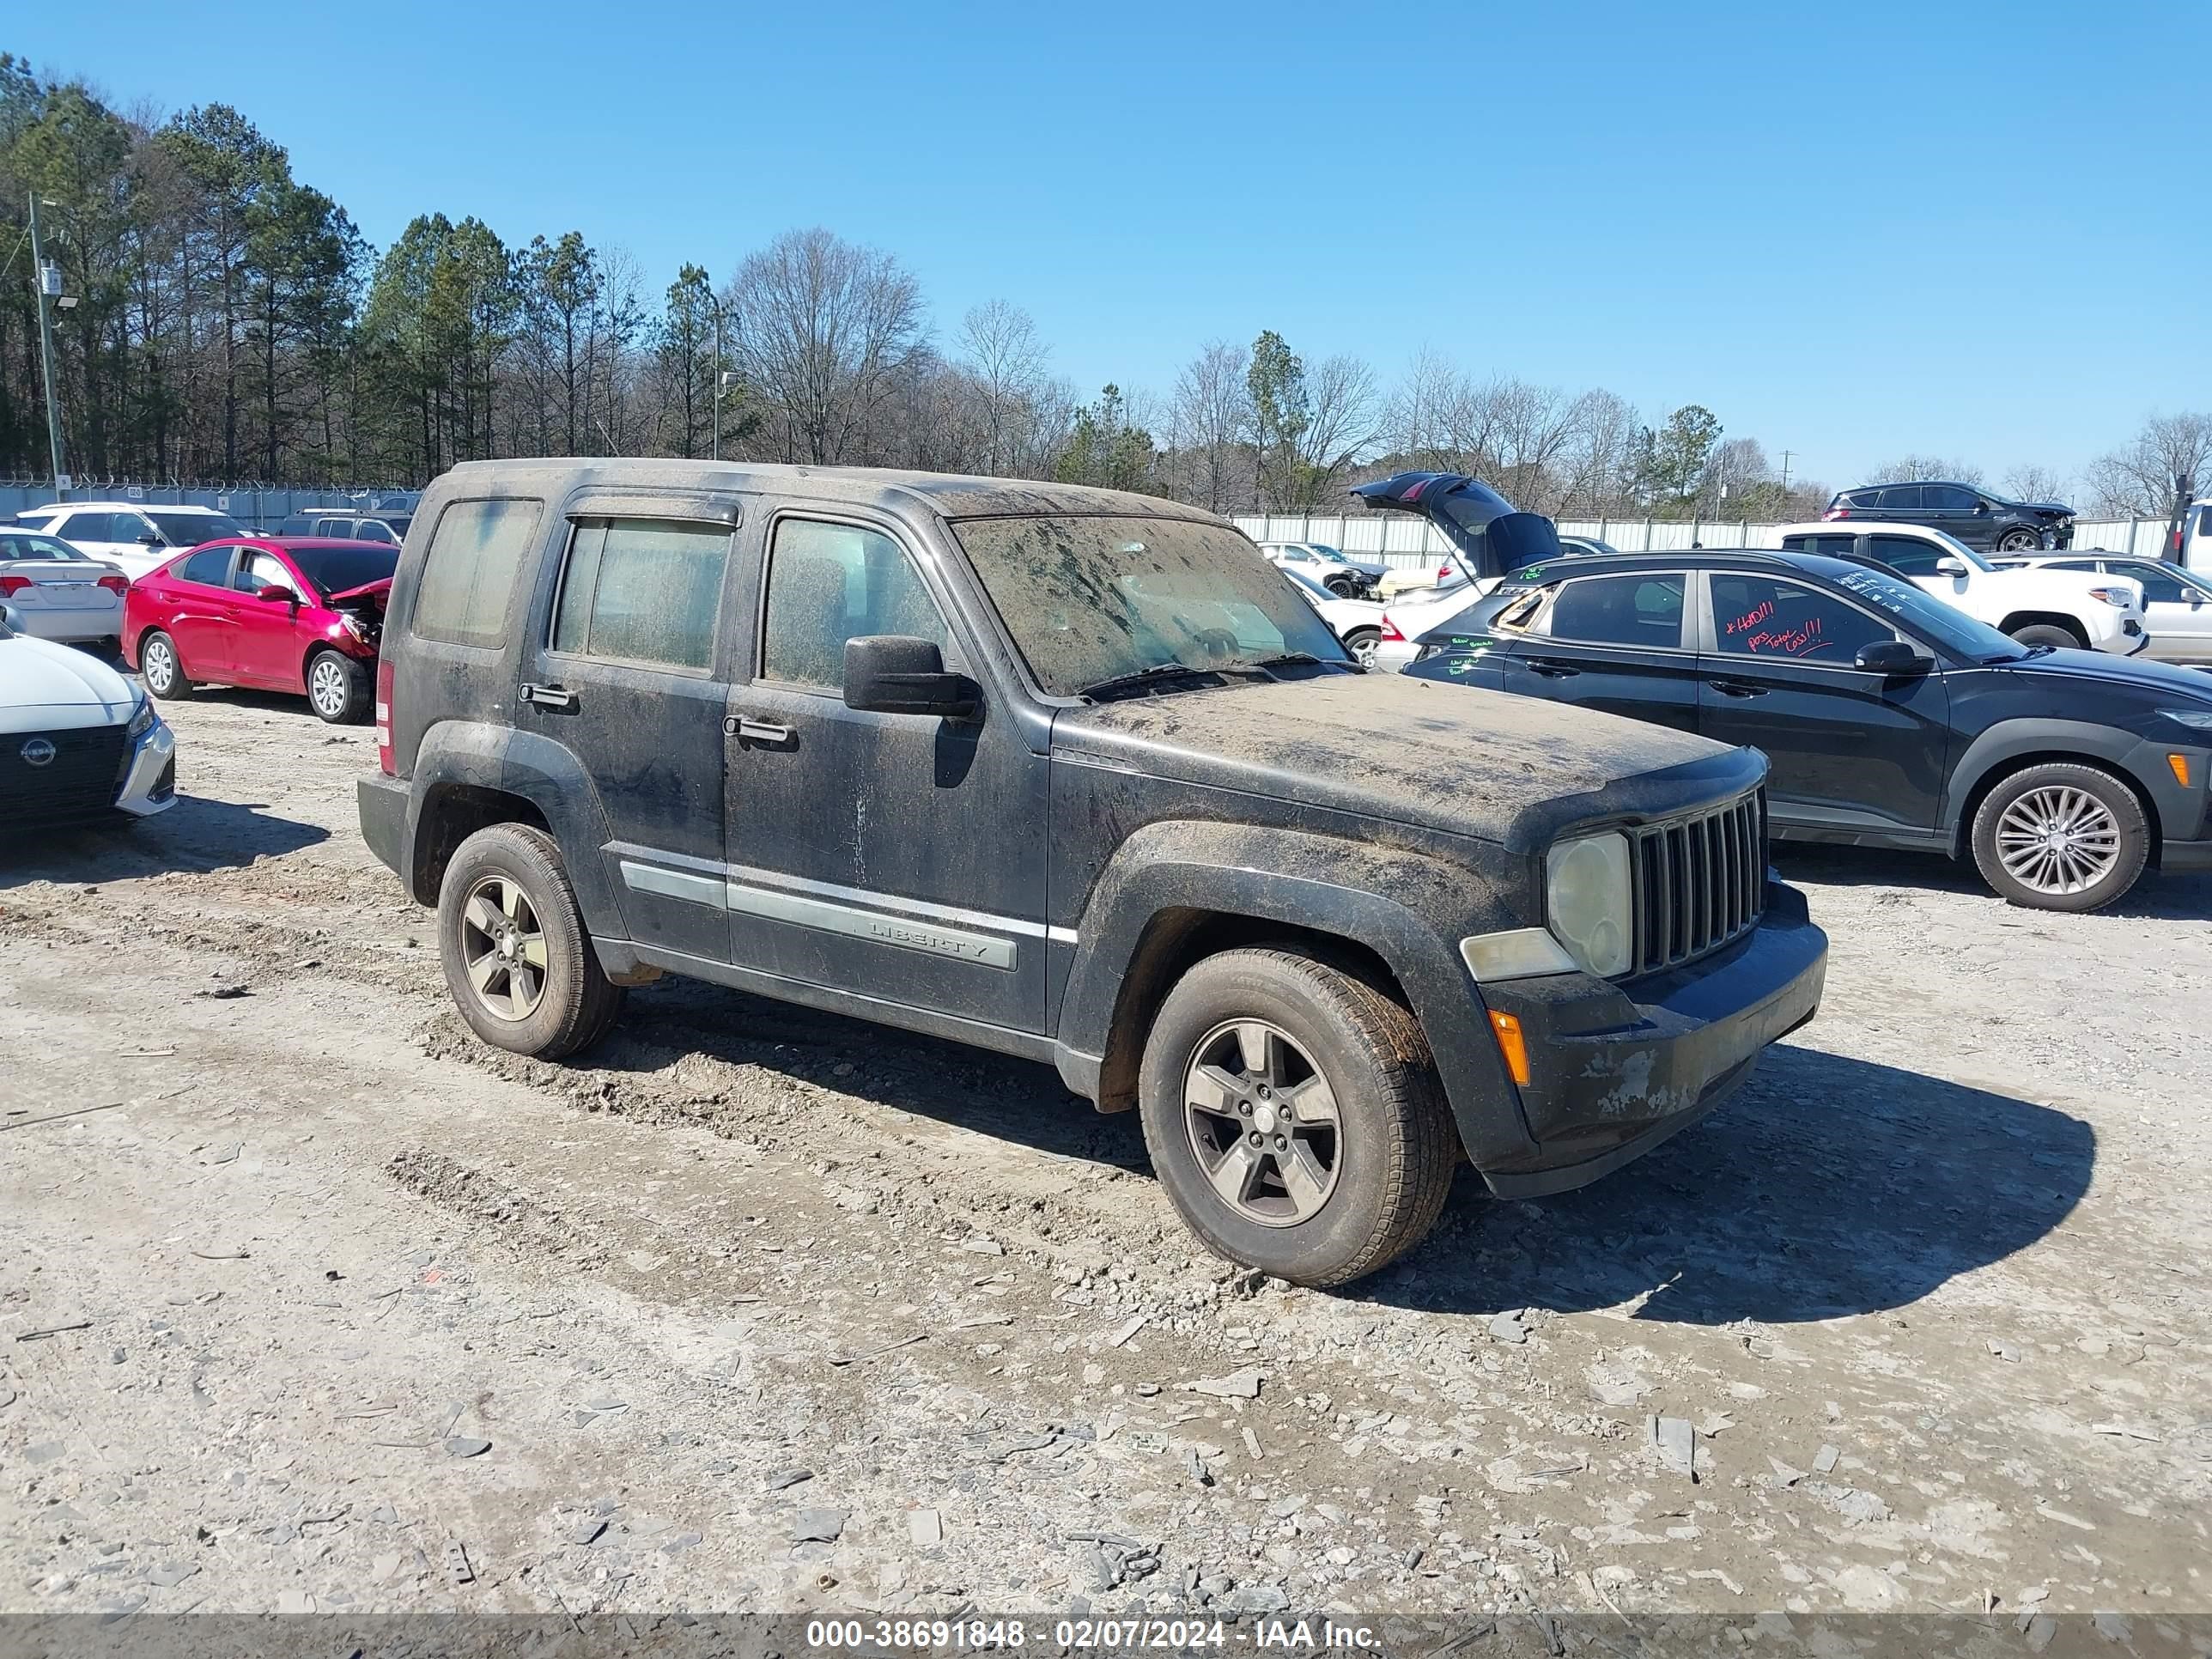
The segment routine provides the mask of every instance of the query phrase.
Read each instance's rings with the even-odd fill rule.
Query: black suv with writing
[[[1408,676],[1515,693],[1756,748],[1769,758],[1771,823],[1776,837],[1969,855],[1994,890],[2023,907],[2086,912],[2118,902],[2148,867],[2212,869],[2212,677],[2159,663],[2016,641],[1869,562],[1762,550],[1726,549],[1567,559],[1527,568],[1425,638]]]
[[[443,969],[463,1016],[488,1043],[546,1058],[577,1052],[609,1030],[623,988],[673,972],[1042,1061],[1104,1111],[1138,1108],[1158,1174],[1182,1215],[1215,1252],[1304,1284],[1341,1283],[1391,1261],[1431,1225],[1462,1151],[1497,1194],[1547,1194],[1599,1177],[1703,1115],[1819,1003],[1826,946],[1798,894],[1769,879],[1761,757],[1690,736],[1498,696],[1469,699],[1358,668],[1288,580],[1221,520],[1165,501],[1093,489],[900,473],[656,461],[526,462],[463,465],[436,481],[421,504],[392,589],[376,696],[380,767],[358,789],[363,836],[419,902],[436,905]]]

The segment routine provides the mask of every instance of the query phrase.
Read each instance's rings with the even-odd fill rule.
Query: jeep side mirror
[[[289,587],[276,583],[261,586],[256,592],[257,599],[266,603],[297,605],[299,602],[298,596]]]
[[[1947,578],[1963,578],[1968,575],[1968,568],[1965,562],[1954,557],[1947,557],[1939,560],[1934,567],[1936,574]]]
[[[1912,677],[1927,674],[1933,667],[1933,660],[1904,641],[1876,641],[1860,647],[1854,662],[1859,670],[1893,678]]]
[[[913,636],[880,635],[851,638],[845,644],[843,701],[852,710],[960,718],[973,714],[981,706],[981,688],[967,677],[945,671],[937,643]]]

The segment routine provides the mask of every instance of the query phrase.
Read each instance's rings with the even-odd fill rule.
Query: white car
[[[1418,655],[1420,637],[1477,602],[1498,585],[1496,579],[1473,581],[1456,574],[1451,580],[1437,586],[1406,592],[1385,606],[1381,636],[1370,666],[1382,672],[1399,672]]]
[[[1374,667],[1378,642],[1382,637],[1384,605],[1373,601],[1339,597],[1300,571],[1285,567],[1284,571],[1302,595],[1363,666]]]
[[[163,811],[174,803],[174,737],[143,692],[108,665],[80,650],[18,632],[19,611],[11,602],[0,602],[0,818],[9,845],[22,832],[116,819],[135,819]]]
[[[1352,559],[1331,545],[1313,543],[1263,542],[1257,544],[1265,556],[1288,573],[1310,579],[1340,598],[1360,598],[1372,592],[1389,573],[1387,564]]]
[[[119,647],[128,578],[111,564],[92,559],[59,538],[17,526],[0,526],[0,600],[13,605],[20,619],[20,631],[33,636],[67,643],[100,642]]]
[[[2022,567],[2001,568],[1948,532],[1920,525],[1853,520],[1796,524],[1781,528],[1779,546],[1787,551],[1873,561],[1899,574],[1932,595],[2024,644],[2099,650],[2125,656],[2142,653],[2151,642],[2139,584],[2126,577]]]
[[[2140,585],[2150,644],[2143,653],[2151,659],[2212,667],[2212,579],[2162,561],[2112,554],[2062,553],[1997,560],[1999,566],[2094,574],[2129,578]]]
[[[125,501],[58,502],[16,514],[17,524],[57,536],[94,558],[113,564],[132,580],[145,575],[179,550],[210,541],[252,534],[240,521],[212,508],[189,505],[149,505]]]

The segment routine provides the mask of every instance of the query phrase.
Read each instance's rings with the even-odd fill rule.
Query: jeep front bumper
[[[1535,1145],[1530,1154],[1478,1165],[1487,1185],[1501,1197],[1534,1197],[1570,1190],[1609,1173],[1708,1115],[1745,1079],[1761,1051],[1813,1018],[1823,992],[1827,943],[1796,890],[1770,882],[1765,917],[1752,933],[1721,952],[1670,972],[1618,984],[1576,974],[1483,984],[1480,992],[1491,1010],[1518,1019],[1528,1051],[1530,1081],[1518,1089],[1524,1118]]]

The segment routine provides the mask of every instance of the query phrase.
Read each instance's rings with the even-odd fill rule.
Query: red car
[[[155,698],[187,696],[196,684],[216,684],[305,694],[317,715],[331,723],[359,723],[369,710],[383,616],[399,549],[392,545],[342,539],[240,538],[207,543],[175,556],[132,583],[125,598],[122,650]]]

